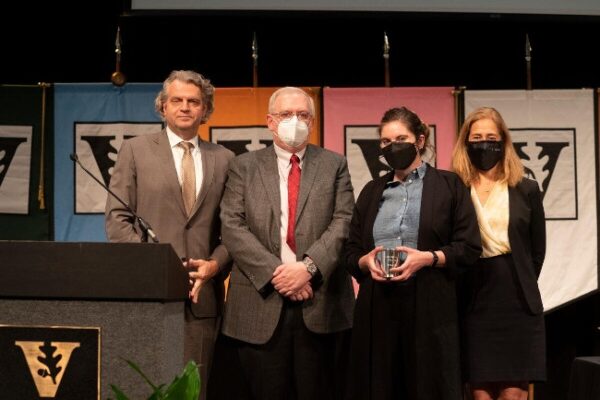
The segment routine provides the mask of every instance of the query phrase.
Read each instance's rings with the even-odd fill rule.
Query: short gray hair
[[[202,75],[194,71],[188,70],[173,70],[164,82],[162,89],[157,95],[155,101],[155,110],[164,120],[163,108],[168,96],[167,94],[167,90],[170,84],[176,80],[187,83],[193,84],[199,88],[201,92],[202,103],[204,107],[204,114],[201,121],[202,123],[206,123],[214,110],[214,93],[215,89],[208,79]]]
[[[308,100],[309,107],[309,111],[314,118],[315,114],[315,109],[314,102],[311,96],[302,89],[301,88],[288,86],[289,87],[283,87],[277,90],[271,95],[268,106],[268,113],[274,113],[274,105],[276,100],[280,95],[288,93],[296,93],[303,94]]]

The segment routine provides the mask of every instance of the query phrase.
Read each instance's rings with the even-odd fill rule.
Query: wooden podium
[[[181,262],[169,244],[123,243],[87,243],[0,241],[0,325],[36,327],[89,327],[100,328],[99,358],[100,362],[99,396],[93,398],[105,399],[112,394],[108,385],[116,385],[133,398],[145,398],[151,392],[150,388],[137,373],[130,368],[123,359],[134,361],[155,384],[168,383],[183,370],[184,303],[188,295],[188,278]],[[65,380],[70,369],[65,369]],[[71,362],[68,368],[76,368]]]

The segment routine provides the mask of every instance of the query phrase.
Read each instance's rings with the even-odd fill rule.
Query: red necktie
[[[297,204],[301,175],[301,171],[299,165],[299,157],[295,154],[293,154],[290,159],[291,167],[288,177],[288,221],[286,241],[292,251],[296,252],[295,231],[295,225]]]

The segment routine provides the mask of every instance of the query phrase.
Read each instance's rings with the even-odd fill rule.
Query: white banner
[[[598,289],[598,265],[596,161],[594,94],[592,90],[538,90],[534,91],[467,91],[465,95],[465,114],[480,106],[490,106],[496,108],[504,118],[511,132],[515,148],[523,162],[527,176],[537,181],[542,191],[546,218],[547,240],[547,252],[539,283],[545,310],[550,310]]]
[[[32,140],[32,134],[33,130],[32,126],[20,126],[0,125],[0,213],[15,214],[28,214],[29,210],[28,206],[29,202],[30,175]]]
[[[209,127],[210,142],[220,144],[232,151],[237,155],[239,155],[245,152],[253,151],[265,148],[271,145],[273,141],[273,135],[269,129],[265,126],[227,126],[223,127]]]
[[[140,135],[155,133],[161,130],[163,125],[159,122],[153,123],[132,123],[75,122],[75,149],[80,161],[96,178],[101,180],[108,188],[113,167],[116,161],[118,152],[124,140],[133,137]],[[75,214],[98,213],[104,213],[108,192],[81,168],[75,168]]]

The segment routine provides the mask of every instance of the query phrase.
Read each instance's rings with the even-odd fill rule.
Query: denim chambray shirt
[[[383,193],[378,212],[373,229],[373,235],[375,246],[383,246],[387,248],[392,248],[401,245],[413,248],[417,248],[423,181],[427,168],[427,164],[423,162],[419,167],[411,172],[403,182],[397,181],[389,182]]]

